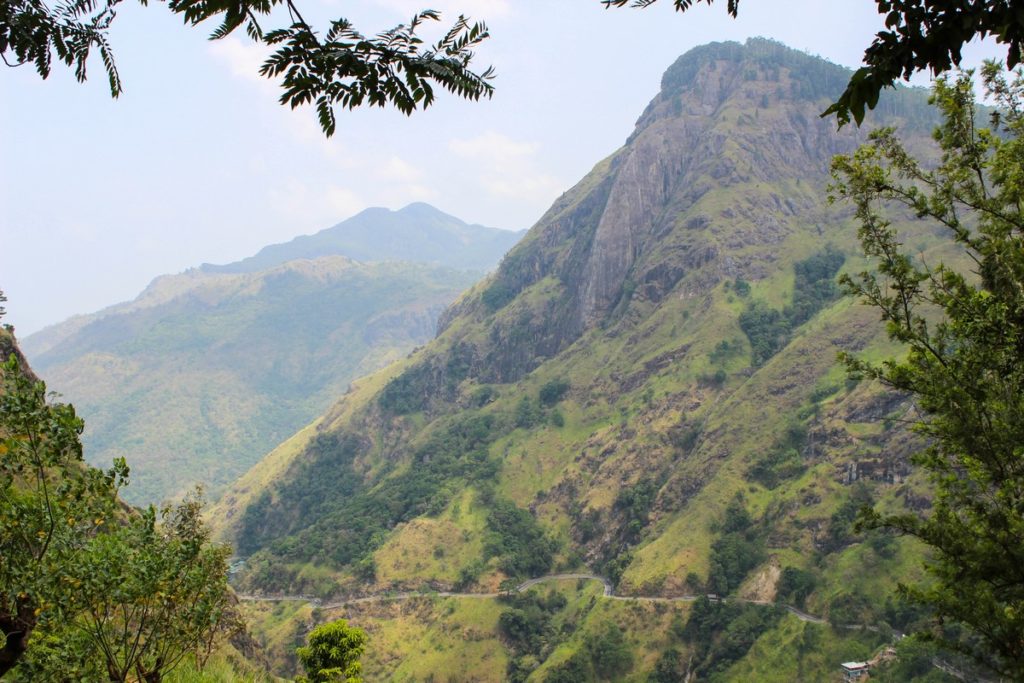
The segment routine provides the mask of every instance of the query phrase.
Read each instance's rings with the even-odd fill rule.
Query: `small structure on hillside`
[[[846,662],[841,664],[844,676],[843,680],[847,682],[854,681],[858,681],[869,674],[870,664],[866,662]]]

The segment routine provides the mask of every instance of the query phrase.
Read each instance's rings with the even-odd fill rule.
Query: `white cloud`
[[[311,233],[327,227],[347,218],[367,207],[367,202],[353,191],[346,187],[338,185],[325,185],[309,183],[294,178],[286,181],[270,192],[269,203],[292,228],[295,233]]]
[[[419,184],[410,184],[403,188],[408,201],[427,201],[434,200],[438,195],[432,188]]]
[[[420,168],[396,155],[393,155],[383,160],[375,160],[370,162],[373,168],[372,173],[375,183],[376,195],[382,198],[385,204],[432,200],[437,197],[437,193],[434,189],[424,182],[425,174]]]
[[[366,207],[366,203],[362,199],[349,189],[338,186],[332,186],[327,188],[326,193],[326,204],[332,210],[335,217],[330,220],[341,220],[357,213]]]
[[[503,134],[493,131],[488,131],[473,138],[467,139],[452,139],[449,144],[449,148],[457,155],[465,158],[474,159],[488,158],[503,161],[520,160],[534,156],[540,147],[537,143],[523,142],[516,141]]]
[[[422,173],[418,168],[397,156],[391,156],[385,161],[379,164],[374,172],[376,178],[385,182],[410,183],[417,181],[422,177]]]
[[[552,200],[565,188],[563,182],[541,168],[537,160],[540,144],[533,142],[518,141],[495,131],[487,131],[473,138],[465,139],[452,139],[449,143],[449,148],[454,154],[467,160],[476,169],[473,173],[479,186],[490,196],[505,199],[511,198],[531,202]]]
[[[549,201],[560,195],[564,189],[564,184],[551,175],[522,175],[510,176],[494,174],[484,177],[480,181],[485,190],[493,196],[513,199],[518,198],[537,201],[545,200]]]
[[[209,48],[211,54],[225,65],[233,76],[242,80],[257,84],[268,90],[276,90],[276,83],[260,75],[259,69],[269,55],[269,49],[259,44],[251,42],[244,42],[233,35],[225,38],[211,42]]]

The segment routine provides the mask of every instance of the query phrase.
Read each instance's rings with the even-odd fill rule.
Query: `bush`
[[[772,356],[788,342],[790,334],[790,323],[780,311],[768,307],[764,302],[754,301],[747,305],[739,317],[739,324],[751,344],[752,361],[755,366],[761,365]]]
[[[629,645],[620,627],[615,624],[609,624],[601,634],[588,636],[585,642],[585,647],[589,655],[593,670],[599,679],[608,680],[620,680],[623,675],[633,667],[633,656]]]
[[[366,634],[362,629],[350,627],[344,619],[322,625],[312,630],[308,637],[308,645],[296,649],[296,655],[307,673],[307,677],[299,677],[298,681],[309,683],[327,683],[340,680],[356,683],[363,681],[361,676],[362,668],[359,659],[364,653],[367,639]]]
[[[560,665],[554,668],[545,680],[545,683],[587,683],[590,679],[588,662],[585,654],[581,652],[577,652],[571,658]]]
[[[739,586],[749,571],[765,560],[763,542],[753,525],[753,521],[738,496],[727,507],[721,525],[722,535],[712,543],[709,565],[708,589],[717,594],[726,595]]]
[[[658,487],[654,479],[642,479],[634,485],[621,489],[617,495],[613,507],[622,514],[624,518],[625,539],[626,543],[633,543],[639,538],[640,533],[647,524],[649,519],[649,514],[657,497]]]
[[[792,329],[804,323],[839,295],[835,282],[835,276],[845,260],[845,256],[830,244],[822,251],[794,264],[795,281],[792,304],[781,311],[769,308],[765,303],[758,301],[750,302],[739,317],[739,324],[751,344],[753,365],[757,366],[762,364],[788,343]]]
[[[745,656],[758,637],[776,624],[783,614],[782,609],[757,605],[714,602],[703,596],[694,601],[683,635],[686,641],[693,645],[694,671],[702,681],[717,672],[725,671],[730,665]]]
[[[489,531],[484,550],[488,557],[500,556],[499,566],[509,575],[533,577],[542,575],[550,569],[557,545],[543,530],[530,512],[519,508],[509,501],[496,500],[487,518]]]
[[[656,663],[653,671],[648,678],[648,683],[678,683],[685,680],[685,671],[682,654],[677,648],[673,647],[662,653]]]
[[[570,383],[564,380],[556,379],[544,384],[539,391],[539,399],[541,404],[547,408],[559,402],[570,389]]]
[[[797,607],[803,608],[807,597],[813,592],[817,584],[817,580],[814,574],[795,567],[785,567],[781,575],[777,588],[777,599],[781,601],[789,599],[793,601]]]
[[[538,405],[528,396],[522,396],[516,407],[514,417],[514,425],[519,428],[529,429],[538,423],[542,419],[542,414]]]
[[[379,396],[378,404],[383,411],[396,415],[404,415],[425,409],[426,397],[430,394],[429,383],[429,367],[426,363],[422,363],[406,370],[396,377],[389,381]]]
[[[496,279],[481,295],[481,300],[488,311],[492,313],[502,308],[515,298],[515,292],[506,284]]]

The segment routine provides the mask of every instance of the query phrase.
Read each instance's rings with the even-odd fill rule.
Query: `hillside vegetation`
[[[897,577],[917,576],[921,550],[905,539],[854,531],[855,512],[867,502],[888,510],[927,508],[928,489],[910,469],[908,457],[920,444],[901,425],[907,402],[868,382],[850,381],[835,360],[842,349],[875,359],[895,353],[873,311],[838,297],[837,274],[863,268],[850,215],[825,204],[829,160],[863,142],[866,131],[842,130],[817,116],[848,78],[846,70],[763,39],[698,47],[673,64],[627,142],[558,200],[492,274],[445,312],[435,341],[358,385],[320,420],[257,466],[224,496],[216,512],[219,531],[249,557],[237,583],[243,591],[339,598],[399,591],[494,592],[508,578],[587,570],[609,578],[618,597],[714,595],[797,606],[833,625],[817,625],[770,608],[710,601],[686,602],[662,611],[641,601],[614,600],[579,589],[554,602],[464,607],[458,598],[348,612],[390,655],[372,661],[375,678],[394,680],[628,680],[680,680],[688,670],[703,680],[827,680],[842,661],[868,658],[919,616],[889,599]],[[880,104],[875,123],[899,126],[911,149],[929,154],[929,131],[937,120],[922,91],[899,89]],[[902,237],[928,261],[943,256],[943,241],[908,220]],[[680,622],[671,638],[651,615]],[[619,652],[614,662],[599,660],[604,651]]]
[[[23,347],[48,384],[75,405],[88,424],[84,440],[88,461],[103,466],[116,457],[128,457],[134,484],[125,493],[127,501],[138,504],[176,497],[198,482],[215,494],[274,447],[325,410],[345,390],[350,381],[390,363],[433,337],[440,312],[496,262],[517,234],[466,225],[426,205],[414,205],[401,211],[371,210],[352,219],[358,230],[344,223],[332,229],[335,239],[304,258],[281,263],[259,256],[268,268],[254,271],[245,260],[238,268],[198,269],[156,279],[135,301],[71,320],[28,337]],[[440,239],[452,231],[451,225],[461,226],[444,262],[467,270],[436,264],[391,261],[362,263],[341,254],[354,243],[353,253],[391,259],[407,256],[405,234],[413,229]],[[436,254],[425,254],[423,260],[436,260]]]

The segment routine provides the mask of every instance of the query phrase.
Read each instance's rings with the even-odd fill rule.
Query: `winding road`
[[[295,595],[263,596],[237,593],[238,600],[253,602],[303,601],[324,609],[336,609],[350,605],[377,602],[409,600],[413,598],[434,596],[470,599],[492,599],[500,597],[504,593],[470,593],[439,591],[424,592],[407,592],[385,593],[352,598],[326,603],[313,596]],[[588,580],[599,581],[603,587],[603,597],[612,600],[655,603],[669,603],[692,602],[698,599],[700,595],[685,595],[660,597],[615,595],[613,585],[607,577],[588,573],[565,573],[547,575],[527,580],[514,587],[511,592],[520,593],[547,582],[574,580]],[[707,595],[710,600],[718,602],[727,602],[781,607],[801,621],[816,624],[827,624],[827,619],[803,611],[793,606],[768,601],[738,598],[723,598],[713,595]],[[933,658],[932,665],[962,681],[970,680],[966,675],[948,663]],[[839,624],[839,628],[879,631],[879,627],[867,625]],[[984,679],[973,679],[983,683],[995,683]]]
[[[269,602],[304,601],[323,609],[335,609],[351,605],[378,602],[407,600],[412,598],[433,596],[469,599],[492,599],[500,597],[503,593],[472,593],[440,591],[428,592],[404,592],[384,593],[346,599],[325,603],[313,596],[305,595],[286,595],[266,596],[247,594],[237,594],[239,600],[251,602]],[[615,595],[613,585],[607,577],[586,573],[564,573],[547,575],[527,580],[513,588],[512,592],[521,593],[543,583],[558,581],[577,580],[590,580],[602,582],[604,597],[611,600],[656,603],[694,602],[700,595],[685,595],[660,597]],[[818,624],[826,623],[825,618],[807,613],[793,606],[765,601],[737,598],[721,598],[709,594],[710,599],[714,601],[764,605],[768,606],[777,604],[802,621]]]

